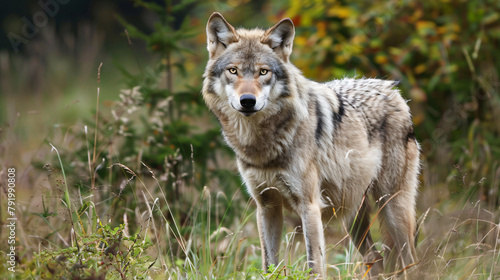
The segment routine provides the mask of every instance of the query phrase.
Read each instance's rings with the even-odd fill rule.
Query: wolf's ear
[[[265,44],[269,45],[285,62],[288,62],[289,57],[292,51],[293,43],[295,32],[294,26],[292,20],[288,18],[282,20],[266,31],[261,41],[264,45]]]
[[[220,13],[215,12],[211,16],[208,21],[206,29],[207,35],[207,48],[210,54],[210,58],[214,58],[222,53],[222,51],[226,49],[228,45],[239,40],[234,27],[229,24]]]

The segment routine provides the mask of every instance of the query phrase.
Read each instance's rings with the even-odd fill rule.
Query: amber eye
[[[232,74],[237,74],[237,69],[235,68],[229,68],[228,71]]]
[[[269,71],[266,69],[261,69],[260,71],[260,75],[266,75]]]

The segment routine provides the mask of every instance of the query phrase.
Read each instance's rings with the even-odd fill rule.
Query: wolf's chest
[[[259,200],[263,205],[275,203],[278,200],[284,204],[286,208],[293,209],[296,207],[300,200],[302,190],[297,186],[301,186],[301,179],[282,169],[267,169],[247,168],[246,169],[239,159],[238,161],[238,165],[240,172],[247,184],[247,189],[254,199]]]
[[[297,127],[289,117],[285,114],[271,118],[267,118],[258,122],[244,118],[236,118],[227,122],[221,121],[225,141],[234,151],[237,157],[241,159],[246,165],[254,167],[267,168],[275,168],[280,167],[284,169],[295,153],[297,131]]]

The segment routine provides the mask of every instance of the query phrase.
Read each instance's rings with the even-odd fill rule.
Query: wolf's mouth
[[[237,109],[232,103],[230,104],[233,109],[237,111],[243,115],[247,117],[249,117],[253,115],[261,110],[264,106],[262,106],[262,108],[258,109],[253,108],[249,109],[243,108]]]
[[[242,109],[237,111],[241,112],[240,113],[247,117],[249,117],[253,115],[259,111],[257,110],[252,110]]]

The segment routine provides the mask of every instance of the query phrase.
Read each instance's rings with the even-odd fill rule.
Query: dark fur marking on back
[[[384,116],[380,124],[380,125],[379,129],[381,134],[385,134],[387,129],[387,116]]]
[[[345,114],[345,111],[343,99],[338,93],[337,96],[339,103],[338,112],[334,112],[333,115],[334,124],[342,122],[342,118]]]
[[[318,100],[316,99],[315,103],[316,109],[317,121],[317,125],[315,133],[315,138],[318,143],[323,132],[324,121],[323,118],[323,114],[320,108],[320,104]]]
[[[386,142],[387,128],[387,115],[384,115],[381,121],[380,120],[380,125],[378,129],[378,136],[379,136],[381,141],[384,143]],[[371,137],[368,138],[369,142],[371,143]],[[370,134],[372,134],[371,132]]]

